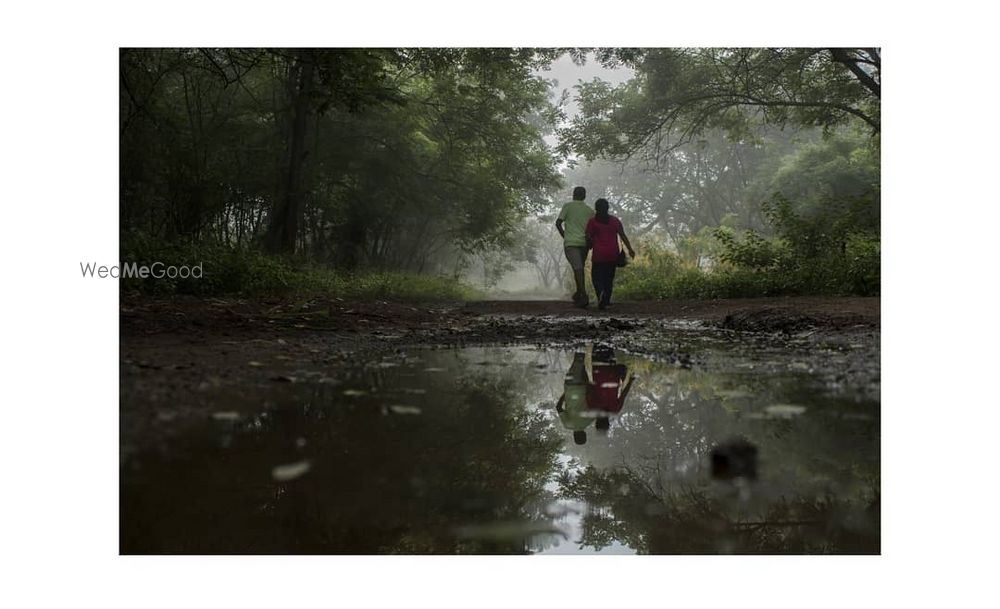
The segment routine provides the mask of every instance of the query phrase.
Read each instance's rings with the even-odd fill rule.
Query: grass
[[[358,300],[430,301],[470,300],[481,296],[474,289],[454,278],[432,275],[382,271],[344,272],[305,262],[298,262],[271,257],[253,250],[242,250],[220,245],[180,245],[140,240],[121,244],[122,261],[150,264],[157,261],[167,266],[201,264],[202,278],[125,278],[121,280],[123,290],[152,295],[186,294],[206,296],[236,295],[245,296],[317,297],[324,296]]]

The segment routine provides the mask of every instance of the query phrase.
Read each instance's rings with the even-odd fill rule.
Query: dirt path
[[[625,302],[614,305],[606,311],[598,311],[593,306],[584,311],[559,301],[488,301],[472,302],[465,305],[464,310],[483,315],[498,314],[567,316],[588,315],[626,317],[653,317],[710,322],[718,322],[735,313],[745,313],[767,311],[777,314],[812,317],[818,325],[837,326],[847,324],[879,325],[880,298],[844,297],[779,297],[774,298],[691,300]]]

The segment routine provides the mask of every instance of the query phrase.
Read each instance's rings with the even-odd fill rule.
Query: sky
[[[570,120],[578,114],[578,107],[573,87],[582,81],[586,82],[598,78],[616,85],[628,81],[635,72],[629,68],[607,69],[589,55],[585,65],[579,66],[574,64],[567,53],[552,63],[549,70],[541,70],[536,73],[548,79],[556,79],[558,82],[553,91],[557,100],[563,90],[570,90],[570,95],[565,108],[567,119]],[[550,146],[554,146],[557,142],[555,135],[544,138]]]

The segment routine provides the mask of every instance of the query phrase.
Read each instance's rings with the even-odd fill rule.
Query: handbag
[[[618,256],[616,262],[616,267],[625,267],[628,263],[628,259],[624,250],[619,249]]]

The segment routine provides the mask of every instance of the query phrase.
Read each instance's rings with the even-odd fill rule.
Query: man
[[[573,200],[563,206],[557,219],[555,225],[564,241],[564,249],[566,257],[573,271],[576,288],[573,298],[574,304],[581,307],[586,307],[589,303],[584,280],[584,268],[588,250],[585,231],[587,223],[594,214],[593,210],[583,202],[587,194],[584,187],[578,186],[573,189]]]
[[[578,445],[586,444],[587,436],[586,429],[594,422],[594,418],[587,410],[587,388],[591,382],[587,372],[587,353],[578,352],[574,354],[572,363],[565,376],[564,383],[564,392],[557,402],[556,409],[561,422],[566,429],[573,432],[574,442]]]

